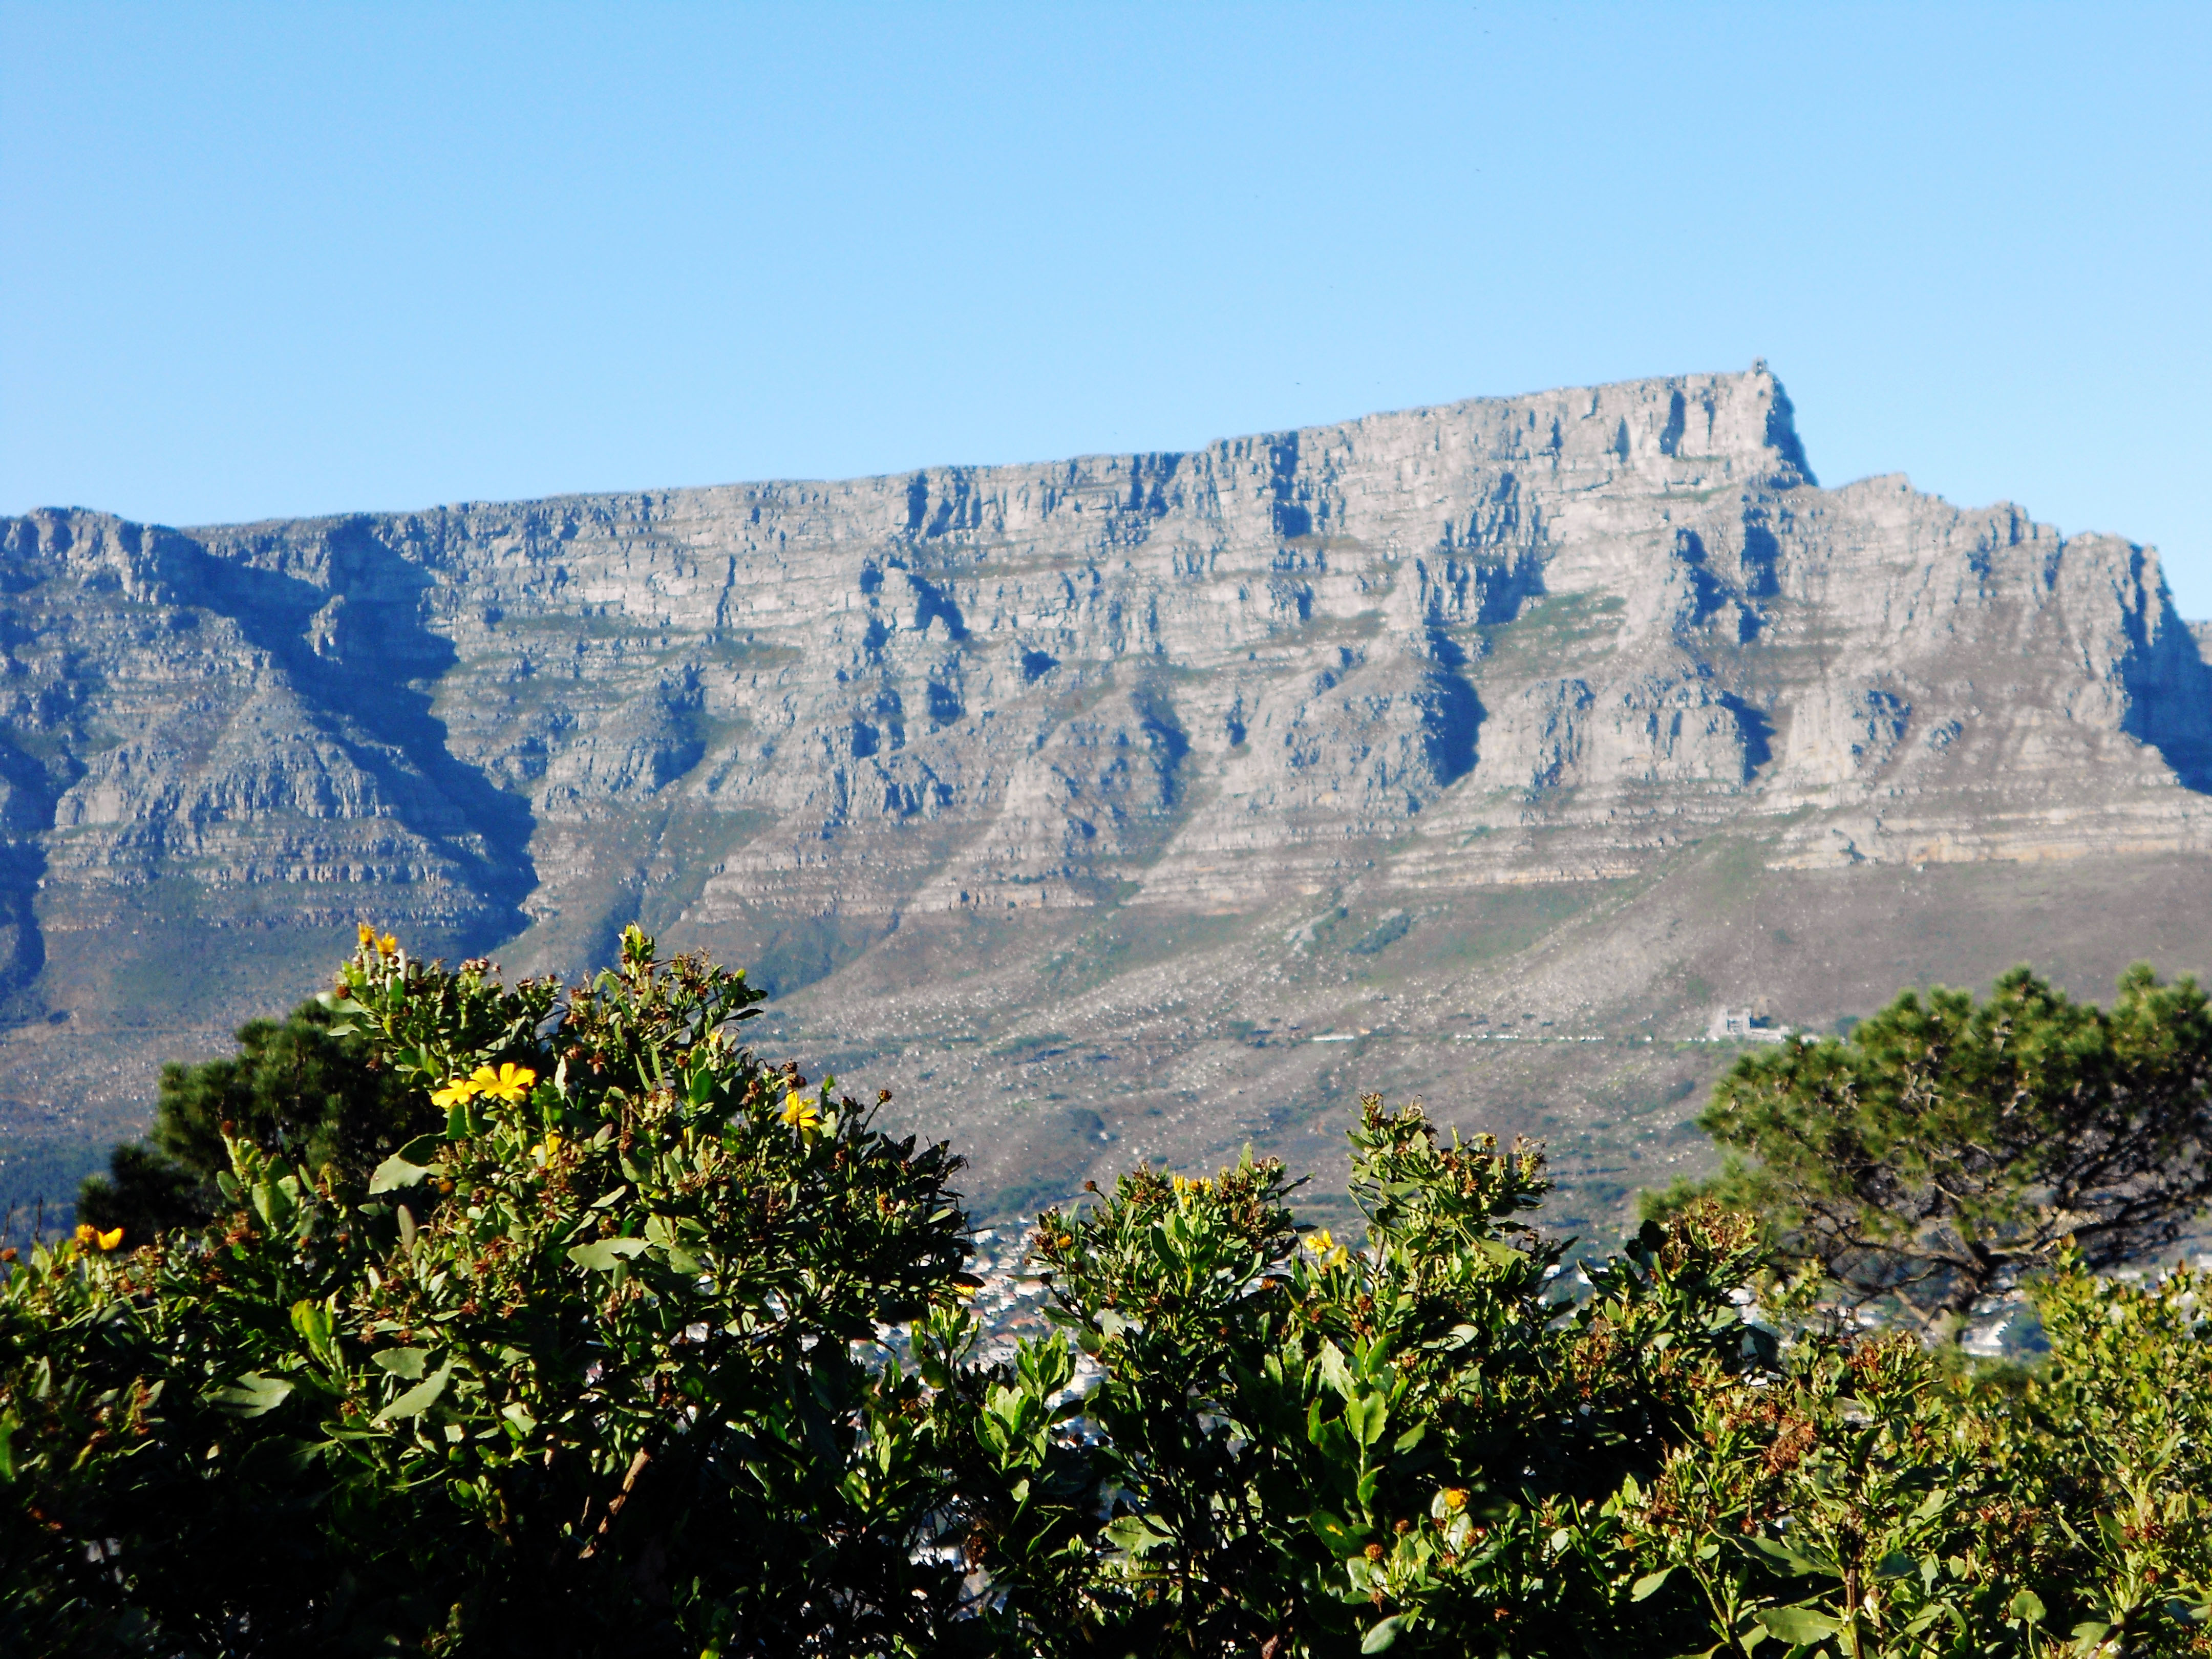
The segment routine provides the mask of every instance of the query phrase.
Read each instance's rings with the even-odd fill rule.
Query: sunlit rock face
[[[0,521],[6,653],[0,775],[0,949],[21,1019],[94,1007],[190,938],[244,938],[293,977],[356,915],[518,966],[582,965],[634,915],[800,984],[909,918],[1061,909],[1252,914],[1354,878],[1431,896],[1630,877],[1704,836],[1751,833],[1775,871],[2199,852],[2212,836],[2212,680],[2148,550],[2109,536],[2062,537],[2010,505],[1962,511],[1893,477],[1820,488],[1781,387],[1762,364],[1744,374],[1686,376],[1410,410],[1203,448],[832,483],[769,483],[175,532],[70,510]]]

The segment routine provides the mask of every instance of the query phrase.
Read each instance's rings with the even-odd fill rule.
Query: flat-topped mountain
[[[591,964],[632,917],[763,975],[793,1052],[899,1088],[898,1109],[978,1158],[978,1187],[1015,1204],[1143,1157],[1188,1164],[1248,1138],[1322,1158],[1358,1084],[1414,1090],[1468,1126],[1545,1130],[1598,1212],[1684,1115],[1713,1052],[1674,1048],[1723,1000],[1825,1025],[1923,975],[1976,980],[2027,957],[2100,994],[2130,956],[2201,970],[2212,866],[2212,678],[2148,550],[2112,536],[2062,537],[2011,505],[1961,511],[1893,477],[1819,488],[1778,382],[1753,370],[1455,404],[1166,454],[498,504],[179,532],[64,510],[0,521],[5,620],[5,951],[13,1025],[0,1048],[6,1132],[21,1150],[111,1135],[145,1109],[154,1056],[216,1047],[228,1024],[312,989],[361,917],[437,951],[495,953],[511,970]]]

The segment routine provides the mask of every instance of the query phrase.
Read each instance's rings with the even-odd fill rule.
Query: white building
[[[1762,1016],[1756,1015],[1751,1009],[1733,1009],[1723,1006],[1717,1010],[1708,1028],[1707,1040],[1780,1042],[1791,1035],[1790,1027],[1768,1025]]]

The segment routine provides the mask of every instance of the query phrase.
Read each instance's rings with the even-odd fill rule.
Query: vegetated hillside
[[[1964,512],[1892,477],[1818,488],[1778,382],[1753,369],[1463,403],[1166,454],[500,504],[179,532],[70,510],[4,521],[7,1030],[0,1064],[11,1191],[41,1158],[69,1162],[143,1118],[157,1058],[220,1048],[231,1024],[312,990],[363,916],[431,951],[496,953],[510,971],[599,960],[625,920],[744,964],[778,994],[763,1041],[898,1091],[898,1109],[968,1152],[983,1207],[1018,1208],[1136,1161],[1194,1167],[1244,1142],[1331,1168],[1358,1086],[1421,1093],[1444,1120],[1550,1139],[1571,1218],[1605,1219],[1625,1191],[1705,1156],[1685,1122],[1721,1054],[1687,1043],[1723,1001],[1822,1029],[1927,977],[1978,984],[2022,957],[2094,997],[2131,957],[2203,972],[2212,919],[2212,678],[2148,550],[2108,536],[2061,537],[2009,504]]]

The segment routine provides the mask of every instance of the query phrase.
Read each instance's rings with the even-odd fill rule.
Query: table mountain
[[[2212,809],[2212,677],[2148,549],[2111,535],[2062,536],[2009,503],[1966,511],[1889,477],[1820,488],[1778,380],[1753,369],[1460,403],[1170,453],[175,530],[71,509],[0,521],[7,707],[0,749],[0,962],[9,1012],[0,1077],[16,1160],[90,1144],[144,1115],[154,1058],[218,1047],[228,1024],[311,989],[362,917],[429,951],[495,953],[513,970],[595,963],[628,920],[745,964],[778,994],[770,1040],[900,1092],[894,1109],[972,1152],[978,1190],[1009,1209],[1141,1158],[1191,1164],[1248,1138],[1320,1163],[1358,1085],[1416,1090],[1468,1125],[1547,1133],[1594,1218],[1666,1160],[1701,1155],[1679,1132],[1715,1051],[1678,1045],[1721,1000],[1826,1024],[1923,975],[1975,981],[2027,957],[2100,994],[2130,956],[2202,969]]]

